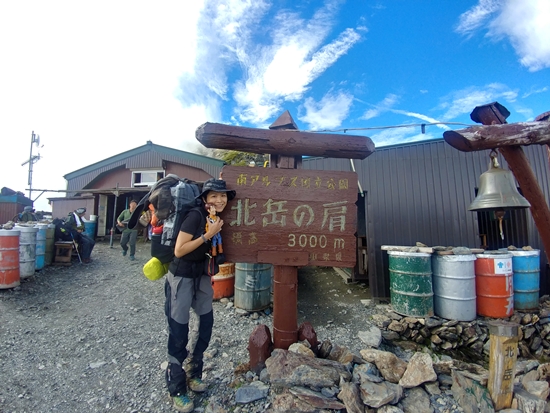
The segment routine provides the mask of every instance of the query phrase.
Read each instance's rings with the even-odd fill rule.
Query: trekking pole
[[[81,264],[83,263],[79,252],[78,249],[78,247],[74,239],[74,237],[72,233],[71,232],[71,237],[73,242],[73,246],[75,247],[79,260]]]

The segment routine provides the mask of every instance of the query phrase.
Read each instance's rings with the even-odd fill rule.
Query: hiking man
[[[130,219],[134,210],[136,209],[137,205],[137,201],[132,199],[129,204],[129,208],[124,210],[120,214],[117,219],[117,225],[120,227],[124,227],[121,238],[120,244],[122,248],[122,255],[126,257],[128,250],[128,243],[130,246],[130,254],[129,258],[131,261],[135,260],[135,254],[136,242],[138,233],[137,229],[128,229],[127,223]]]
[[[22,222],[37,221],[37,217],[34,213],[34,209],[30,206],[25,206],[22,214],[18,217],[18,222]]]
[[[92,238],[85,233],[85,226],[83,218],[86,208],[82,207],[68,214],[66,221],[66,225],[70,227],[72,238],[79,244],[80,256],[82,260],[82,263],[89,264],[91,260],[90,258],[95,242]]]

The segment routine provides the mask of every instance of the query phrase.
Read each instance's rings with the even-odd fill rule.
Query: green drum
[[[402,315],[418,317],[428,317],[434,315],[431,254],[394,251],[388,251],[389,258],[390,288],[391,303],[394,311]]]

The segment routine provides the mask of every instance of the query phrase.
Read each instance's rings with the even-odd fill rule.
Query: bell
[[[514,177],[511,171],[505,170],[500,167],[496,158],[496,154],[492,152],[488,171],[484,172],[480,177],[480,182],[477,196],[468,208],[470,211],[489,210],[517,209],[522,208],[529,208],[531,205],[517,190]]]

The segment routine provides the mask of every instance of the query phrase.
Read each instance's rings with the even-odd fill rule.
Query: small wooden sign
[[[297,169],[259,168],[225,166],[222,171],[222,177],[226,182],[228,188],[236,190],[237,194],[236,198],[230,202],[221,216],[224,221],[223,234],[223,246],[227,259],[234,262],[264,262],[276,265],[307,265],[345,267],[353,267],[356,263],[356,240],[355,236],[357,221],[357,174],[353,172],[321,171]]]

